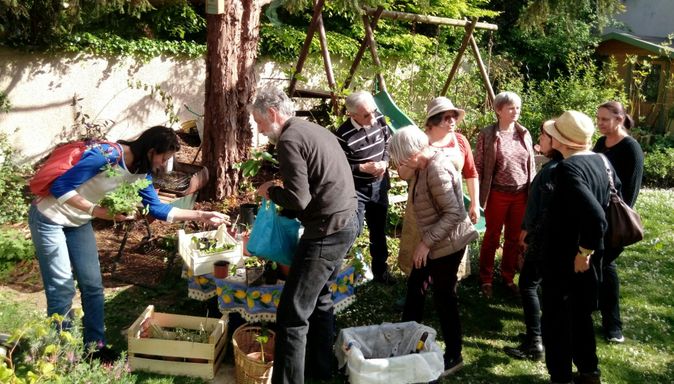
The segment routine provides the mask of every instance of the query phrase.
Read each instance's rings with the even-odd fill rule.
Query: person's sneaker
[[[505,347],[504,349],[507,355],[517,359],[523,359],[535,361],[542,361],[544,358],[544,348],[542,342],[542,338],[539,336],[535,336],[533,337],[527,338],[517,347]]]
[[[120,354],[107,346],[104,346],[98,349],[97,349],[88,356],[92,360],[99,360],[101,364],[112,364],[116,362],[116,361],[120,359]]]
[[[610,336],[607,338],[608,342],[612,343],[616,343],[619,344],[624,343],[625,339],[623,335],[621,334],[616,334],[618,335],[614,335]]]
[[[458,356],[458,357],[451,359],[445,359],[444,364],[444,370],[440,377],[445,377],[453,374],[460,370],[463,366],[463,361],[462,356]]]
[[[491,283],[483,283],[481,286],[481,291],[483,296],[487,299],[491,299],[493,295],[493,288]]]

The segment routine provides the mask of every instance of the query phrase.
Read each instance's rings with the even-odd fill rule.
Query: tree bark
[[[247,107],[252,101],[257,85],[255,66],[259,36],[259,17],[264,0],[226,0],[225,13],[218,15],[207,15],[207,44],[204,130],[202,148],[203,165],[207,167],[211,180],[200,195],[202,199],[220,200],[227,196],[236,194],[239,180],[239,171],[231,167],[234,163],[242,161],[246,156],[252,140],[252,135]]]

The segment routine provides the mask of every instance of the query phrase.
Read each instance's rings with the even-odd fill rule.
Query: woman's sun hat
[[[543,129],[551,136],[561,143],[573,148],[580,149],[586,149],[590,145],[595,129],[594,124],[591,118],[585,114],[581,112],[571,110],[565,112],[556,119],[548,121],[543,125]]]
[[[450,100],[445,97],[441,96],[435,98],[428,103],[427,108],[427,115],[423,125],[427,125],[429,118],[430,118],[440,113],[443,113],[449,111],[454,111],[458,113],[458,117],[456,121],[457,124],[463,120],[465,113],[463,109],[456,108]]]

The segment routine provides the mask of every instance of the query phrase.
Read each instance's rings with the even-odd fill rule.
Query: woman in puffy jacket
[[[409,126],[399,130],[392,138],[390,149],[391,158],[401,168],[407,168],[406,173],[414,178],[414,187],[411,192],[417,223],[421,238],[413,253],[413,268],[408,279],[408,287],[402,321],[422,321],[425,295],[428,288],[423,282],[431,278],[435,308],[440,318],[442,334],[446,344],[444,359],[445,370],[443,376],[456,372],[463,366],[462,351],[462,339],[456,290],[457,282],[457,273],[466,245],[477,237],[477,233],[471,223],[465,210],[460,175],[444,153],[430,147],[427,135],[415,126]]]

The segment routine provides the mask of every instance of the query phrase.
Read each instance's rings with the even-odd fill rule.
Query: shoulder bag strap
[[[604,162],[605,168],[607,172],[609,181],[609,186],[612,193],[617,193],[617,191],[614,184],[613,175],[610,164],[608,160],[605,155],[601,154],[598,154]]]

